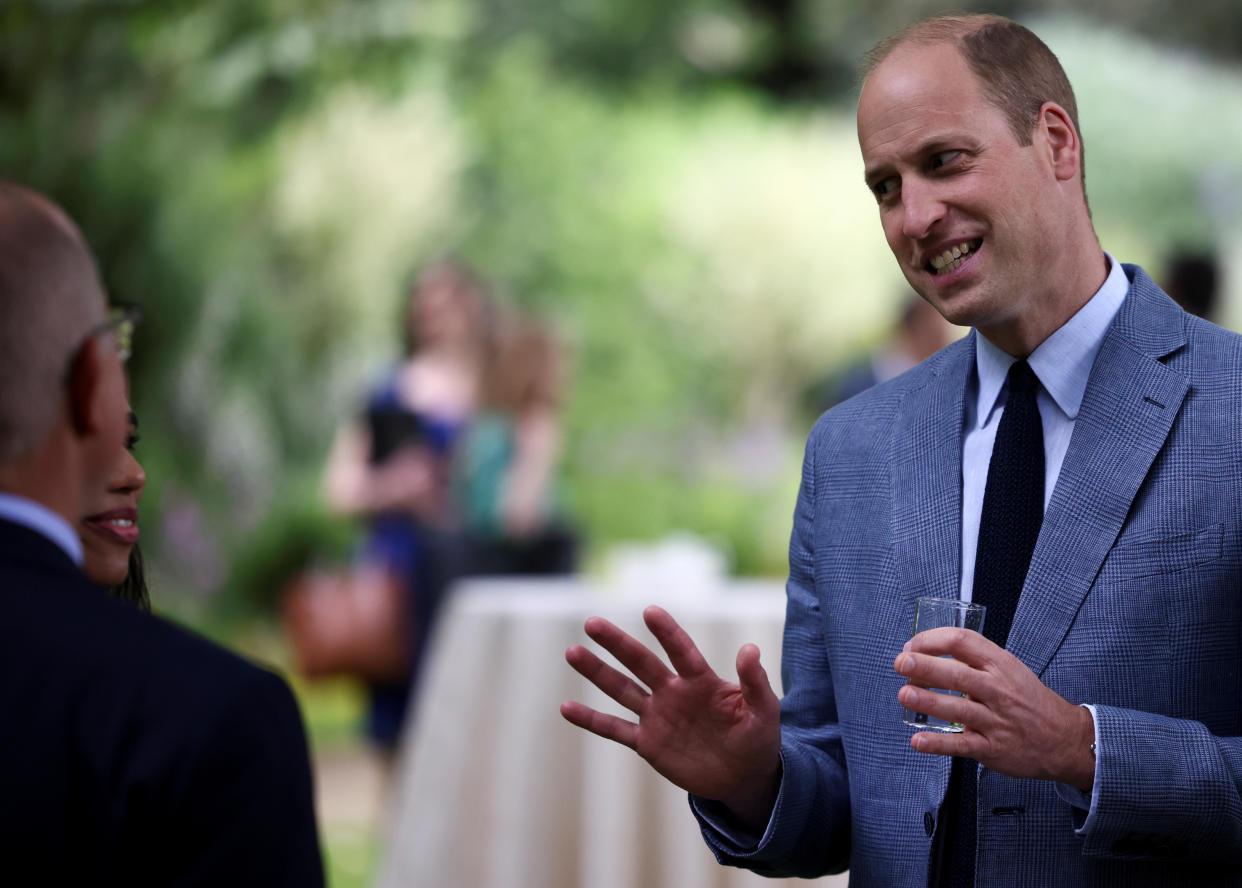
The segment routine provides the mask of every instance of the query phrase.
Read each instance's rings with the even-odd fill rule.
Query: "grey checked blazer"
[[[1102,344],[1045,518],[1007,646],[1051,688],[1072,702],[1095,704],[1100,739],[1097,815],[1080,835],[1085,817],[1048,782],[1016,779],[978,768],[977,886],[1203,886],[1242,883],[1242,338],[1184,313],[1137,267],[1125,266],[1132,286]],[[850,869],[852,886],[927,886],[933,831],[948,781],[950,760],[914,753],[895,697],[903,681],[891,665],[910,633],[916,596],[956,597],[959,591],[963,404],[975,346],[973,333],[908,373],[835,408],[821,418],[808,443],[791,544],[782,676],[783,781],[773,821],[757,847],[723,835],[700,817],[705,837],[720,861],[768,874],[810,876]]]

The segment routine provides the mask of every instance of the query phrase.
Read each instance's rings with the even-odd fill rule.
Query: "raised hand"
[[[751,643],[742,647],[737,656],[738,683],[724,680],[713,671],[688,634],[662,609],[653,605],[644,611],[644,622],[670,658],[671,671],[652,650],[608,621],[596,616],[586,621],[585,632],[629,670],[633,678],[607,664],[581,645],[570,646],[565,657],[573,668],[619,704],[639,717],[636,723],[570,701],[561,704],[562,715],[573,724],[635,750],[664,777],[695,795],[724,802],[743,823],[762,829],[775,801],[780,775],[780,704],[759,661],[759,649]]]
[[[1069,702],[1042,683],[1017,657],[975,632],[956,628],[938,628],[919,633],[908,643],[893,665],[910,682],[899,691],[898,700],[907,708],[965,725],[961,733],[920,732],[911,737],[912,748],[923,753],[971,757],[993,770],[1013,777],[1055,780],[1089,791],[1094,781],[1094,758],[1091,753],[1095,727],[1089,711]],[[966,697],[937,693],[927,688],[950,689],[964,693]]]

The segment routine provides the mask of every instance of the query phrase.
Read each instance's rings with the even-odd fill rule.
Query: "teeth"
[[[932,267],[939,273],[955,270],[961,263],[961,258],[970,253],[971,247],[968,242],[964,242],[941,253],[930,260]]]
[[[114,519],[107,522],[112,526],[122,528],[129,528],[134,526],[135,522],[127,519]]]

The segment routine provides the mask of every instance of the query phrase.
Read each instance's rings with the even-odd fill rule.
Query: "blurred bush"
[[[333,430],[398,351],[401,293],[413,270],[433,256],[454,251],[495,283],[498,297],[551,315],[574,346],[566,467],[568,496],[593,547],[688,528],[725,546],[740,572],[782,573],[802,440],[813,418],[798,413],[798,394],[877,340],[905,289],[885,246],[862,177],[853,130],[853,62],[877,36],[927,10],[913,0],[825,3],[814,0],[585,0],[570,7],[551,0],[360,0],[346,5],[320,0],[12,0],[0,6],[0,173],[51,193],[83,224],[112,296],[146,308],[130,372],[150,484],[143,510],[159,600],[227,611],[264,607],[284,574],[317,551],[337,552],[352,529],[324,515],[315,484]],[[1109,31],[1085,19],[1039,18],[1034,25],[1061,55],[1079,93],[1092,206],[1105,248],[1155,270],[1173,246],[1214,247],[1233,269],[1242,266],[1242,76],[1235,67],[1152,44],[1123,29],[1152,29],[1154,6],[1110,3]],[[1236,53],[1242,6],[1190,2],[1164,32],[1221,54]],[[1242,274],[1232,274],[1225,320],[1237,323]],[[1010,15],[1061,9],[1051,2],[1007,5]]]
[[[290,580],[313,567],[347,563],[359,536],[353,523],[330,514],[317,500],[304,498],[299,501],[279,500],[237,547],[220,597],[219,610],[226,615],[238,619],[259,617],[270,618],[277,612],[281,596]]]

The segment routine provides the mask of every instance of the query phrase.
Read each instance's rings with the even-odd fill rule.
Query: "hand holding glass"
[[[929,629],[944,627],[959,627],[981,633],[986,608],[982,605],[958,600],[923,596],[918,599],[914,624],[913,635]],[[952,723],[940,718],[904,708],[903,721],[908,725],[921,729],[928,729],[949,732],[960,732],[964,729],[961,723]],[[963,696],[960,692],[942,689],[928,689],[937,692]]]

